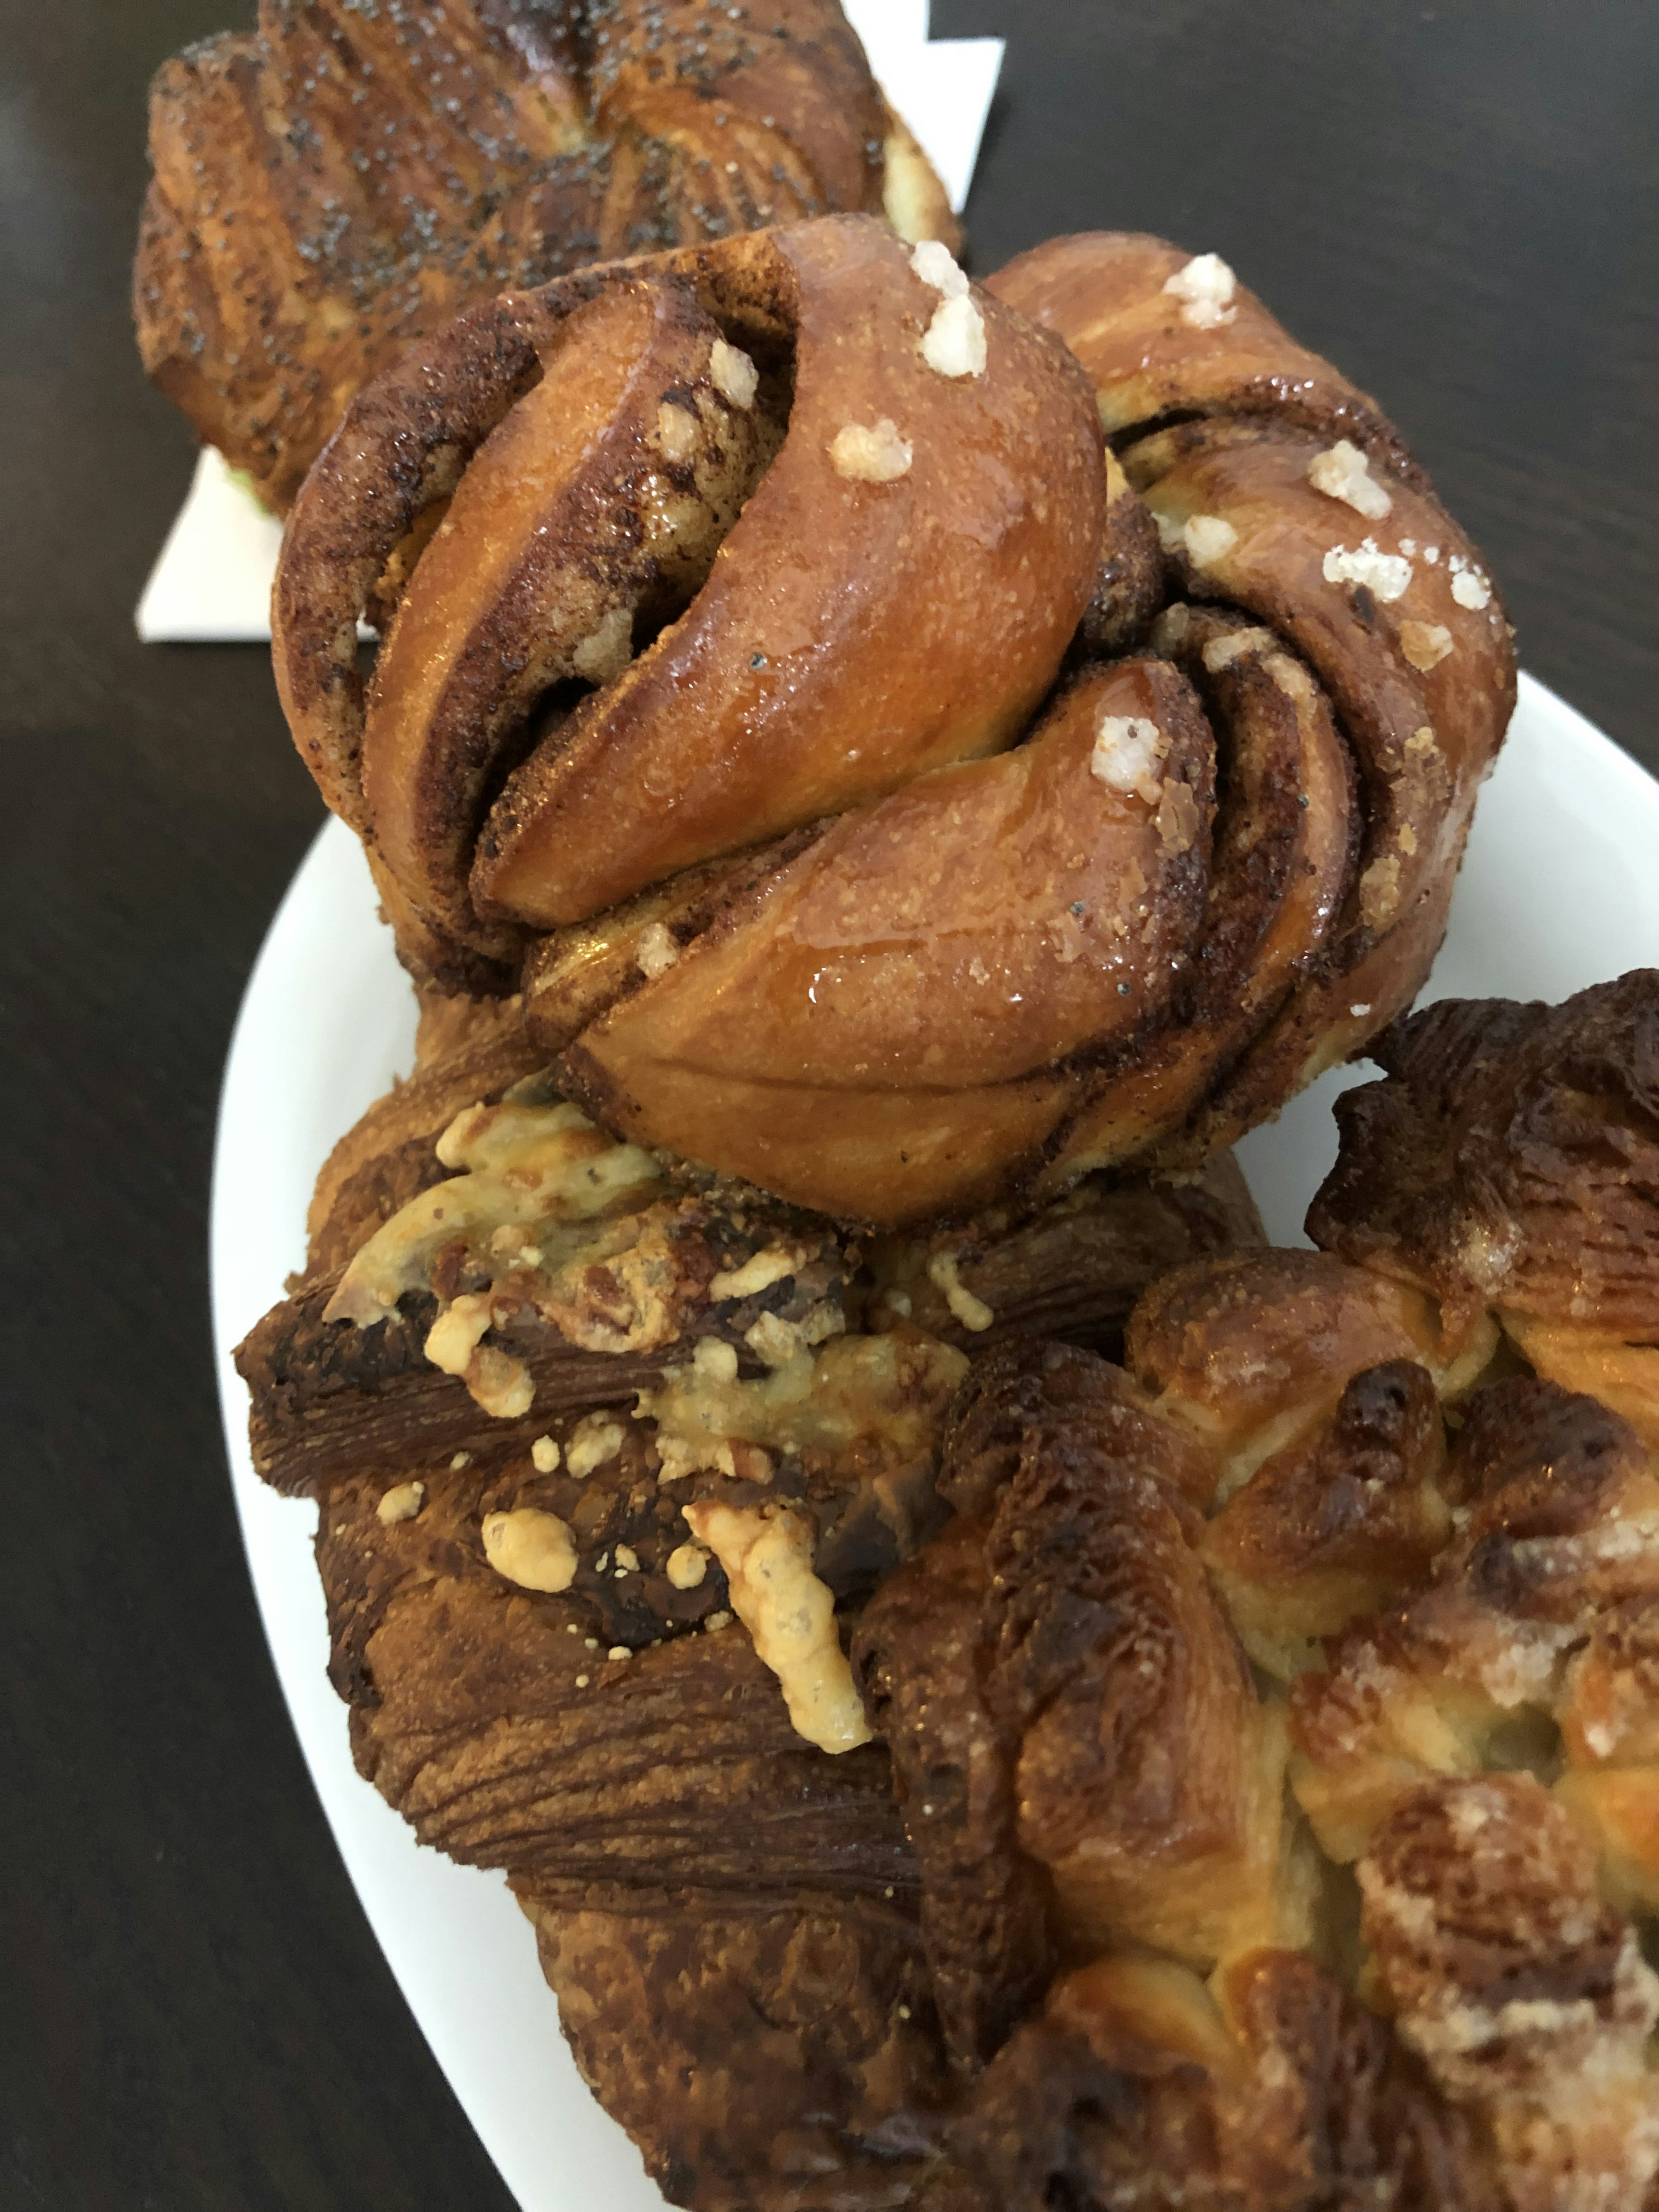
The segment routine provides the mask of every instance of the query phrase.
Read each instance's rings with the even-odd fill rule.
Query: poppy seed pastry
[[[330,804],[362,835],[406,964],[443,990],[521,994],[526,1027],[559,1063],[559,1082],[605,1127],[819,1212],[886,1230],[1060,1192],[1091,1170],[1194,1171],[1408,1006],[1438,946],[1474,800],[1514,703],[1510,632],[1485,570],[1372,401],[1297,346],[1215,258],[1116,234],[1053,241],[976,287],[936,241],[910,250],[869,217],[839,216],[572,276],[474,309],[362,394],[295,501],[273,602],[276,672],[292,732]],[[367,684],[356,643],[365,615],[385,635]]]
[[[256,30],[199,41],[158,70],[150,97],[151,168],[132,289],[143,365],[196,428],[281,512],[357,389],[473,301],[543,282],[580,266],[837,210],[882,213],[907,240],[960,240],[943,188],[910,132],[887,105],[836,0],[754,0],[712,9],[671,0],[263,0]]]

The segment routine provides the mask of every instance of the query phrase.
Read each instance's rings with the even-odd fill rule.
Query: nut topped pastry
[[[320,1186],[310,1273],[243,1349],[264,1471],[317,1498],[333,1656],[359,1767],[430,1843],[506,1874],[531,1918],[582,2069],[673,2200],[696,2208],[1272,2212],[1649,2212],[1659,2166],[1659,2086],[1646,2063],[1659,1990],[1643,1952],[1659,1901],[1659,1456],[1620,1410],[1528,1369],[1509,1309],[1478,1304],[1457,1206],[1425,1189],[1429,1139],[1376,1149],[1367,1133],[1422,1110],[1407,1070],[1346,1120],[1343,1153],[1319,1207],[1352,1254],[1261,1250],[1216,1182],[1206,1250],[1188,1194],[1126,1322],[1120,1300],[1154,1190],[1091,1176],[1063,1199],[944,1230],[874,1237],[605,1134],[521,1065],[511,1022],[483,1007],[429,1019],[425,1066],[343,1146]],[[1590,1170],[1636,1158],[1629,1079],[1588,1081],[1573,1067],[1573,1141]],[[1459,1103],[1523,1092],[1534,1009],[1490,1008],[1480,1080]],[[1510,1284],[1548,1283],[1564,1231],[1551,1206],[1518,1218]],[[1511,1113],[1480,1155],[1486,1188],[1526,1187],[1533,1123]],[[1617,1296],[1640,1303],[1645,1264],[1624,1243]],[[1606,991],[1637,1026],[1651,978]],[[1058,1285],[1094,1255],[1093,1302]],[[416,1166],[424,1121],[438,1171]]]
[[[582,265],[838,210],[883,213],[906,240],[960,240],[943,188],[909,131],[886,104],[836,0],[756,0],[711,8],[667,0],[263,0],[256,30],[202,40],[162,67],[152,87],[149,148],[153,170],[134,274],[134,309],[144,367],[199,431],[281,511],[361,386],[473,301],[544,282]]]
[[[275,597],[276,672],[294,736],[330,804],[362,835],[407,965],[447,991],[516,992],[567,1092],[614,1133],[838,1218],[902,1228],[1064,1191],[1082,1175],[1134,1161],[1187,1173],[1406,1007],[1437,948],[1474,802],[1514,701],[1510,631],[1483,569],[1374,404],[1297,347],[1218,264],[1115,235],[1054,242],[977,288],[938,241],[908,249],[869,216],[840,216],[581,272],[476,307],[361,395],[295,502]],[[356,644],[365,616],[386,635],[367,688]]]
[[[550,1095],[508,1015],[429,1001],[418,1071],[341,1144],[319,1183],[308,1270],[243,1347],[260,1472],[277,1487],[316,1499],[333,1683],[348,1705],[356,1765],[427,1841],[468,1863],[503,1869],[532,1919],[580,2063],[674,2197],[702,2204],[902,2204],[933,2166],[955,2089],[919,1928],[917,1866],[846,1645],[867,1597],[949,1517],[934,1481],[949,1407],[974,1344],[1012,1344],[1033,1324],[1116,1346],[1136,1291],[1163,1267],[1260,1237],[1235,1170],[1177,1190],[1091,1178],[1046,1208],[988,1214],[923,1237],[866,1240],[738,1186],[700,1181],[606,1137]]]

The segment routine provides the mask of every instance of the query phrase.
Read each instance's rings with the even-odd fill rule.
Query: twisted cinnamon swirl
[[[839,1217],[906,1224],[1139,1158],[1183,1170],[1262,1118],[1409,1003],[1438,945],[1474,799],[1513,704],[1510,635],[1489,580],[1372,402],[1297,348],[1220,264],[1115,235],[1056,241],[975,289],[937,244],[909,254],[875,225],[845,217],[583,275],[475,311],[363,395],[296,503],[276,595],[277,672],[292,728],[330,803],[364,835],[407,963],[451,989],[523,989],[526,1025],[561,1060],[561,1080],[606,1127]],[[390,628],[367,695],[356,669],[356,622],[373,610]]]

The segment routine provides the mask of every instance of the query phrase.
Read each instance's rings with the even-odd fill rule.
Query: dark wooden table
[[[218,1076],[240,988],[276,902],[321,814],[286,738],[260,650],[139,647],[131,610],[191,467],[189,433],[141,378],[127,326],[127,269],[143,177],[143,88],[150,69],[180,43],[252,13],[247,0],[0,0],[0,699],[10,841],[0,886],[7,1279],[0,1607],[0,2207],[100,2208],[487,2208],[508,2201],[404,2009],[334,1855],[277,1693],[245,1574],[217,1431],[206,1324],[205,1206]],[[1659,10],[1636,0],[1576,9],[1532,0],[939,0],[939,33],[1005,33],[1012,43],[969,217],[981,270],[1054,231],[1100,224],[1152,228],[1226,256],[1289,324],[1384,399],[1503,580],[1529,666],[1656,768],[1659,656]]]

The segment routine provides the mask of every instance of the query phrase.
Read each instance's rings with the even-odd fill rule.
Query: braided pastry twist
[[[524,988],[530,1031],[561,1059],[564,1085],[607,1126],[840,1217],[896,1224],[1139,1159],[1182,1170],[1244,1132],[1410,1004],[1439,945],[1474,799],[1514,703],[1510,633],[1485,571],[1372,402],[1295,344],[1219,264],[1113,234],[1054,241],[972,289],[945,253],[845,217],[572,278],[477,310],[364,395],[297,503],[276,590],[277,670],[292,726],[331,803],[366,836],[407,961],[455,988]],[[356,669],[355,622],[373,609],[391,624],[367,702]]]
[[[431,1844],[505,1874],[532,1919],[580,2066],[672,2198],[707,2212],[1038,2212],[1055,2205],[1471,2212],[1648,2212],[1659,2166],[1651,1919],[1659,1907],[1659,1429],[1652,1394],[1656,974],[1639,971],[1555,1008],[1443,1001],[1380,1041],[1388,1080],[1348,1098],[1340,1159],[1310,1219],[1333,1250],[1267,1250],[1166,1198],[1157,1257],[1122,1186],[1099,1176],[1017,1224],[871,1239],[610,1140],[557,1098],[512,1024],[488,1006],[428,1021],[427,1064],[346,1139],[318,1185],[311,1274],[241,1347],[259,1471],[321,1504],[317,1555],[357,1765]],[[1113,1363],[1123,1271],[1140,1262],[1142,1287]],[[1618,1407],[1551,1378],[1586,1364]]]
[[[267,503],[283,509],[357,389],[461,309],[505,288],[533,286],[586,264],[839,210],[882,212],[908,239],[959,236],[942,187],[908,131],[886,104],[836,0],[755,0],[708,9],[690,0],[262,0],[256,32],[204,40],[163,65],[152,87],[149,185],[134,276],[134,313],[145,368],[202,435],[249,475]]]

